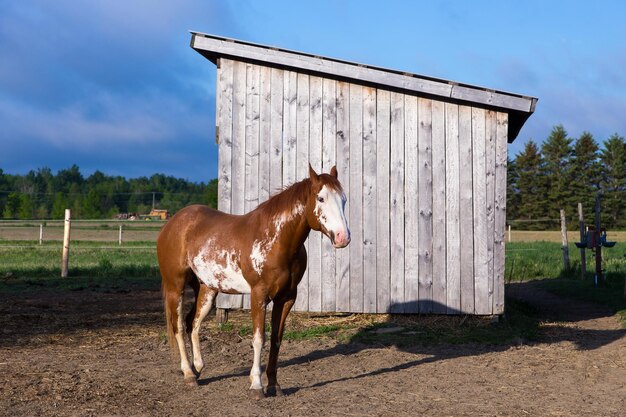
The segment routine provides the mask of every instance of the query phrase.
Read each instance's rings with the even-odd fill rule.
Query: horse
[[[307,256],[304,243],[311,230],[320,231],[329,238],[335,248],[344,248],[350,243],[350,233],[344,212],[346,196],[338,179],[336,165],[328,173],[317,174],[309,163],[309,177],[290,186],[261,204],[255,209],[243,215],[232,215],[200,205],[191,205],[181,210],[164,225],[157,239],[157,254],[162,280],[162,292],[166,319],[168,339],[174,352],[178,349],[181,370],[186,384],[195,385],[204,365],[200,350],[199,335],[200,325],[213,306],[218,292],[229,294],[250,294],[253,335],[253,363],[250,374],[250,396],[254,399],[284,395],[277,381],[277,362],[286,319],[296,300],[298,285],[307,267]],[[268,381],[267,390],[264,394],[261,376],[261,356],[264,343],[266,306],[273,301],[270,352],[266,373]],[[183,323],[182,310],[185,285],[190,285],[195,295],[195,301]],[[187,355],[184,335],[185,329],[191,345],[191,365]]]

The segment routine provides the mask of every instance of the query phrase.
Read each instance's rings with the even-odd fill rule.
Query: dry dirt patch
[[[128,293],[77,292],[12,295],[0,294],[0,415],[359,415],[556,415],[623,416],[626,408],[626,336],[610,312],[590,305],[574,304],[569,300],[552,298],[536,288],[524,285],[511,288],[511,295],[533,301],[546,312],[540,342],[491,346],[474,344],[454,345],[417,345],[401,348],[347,342],[325,337],[284,343],[279,370],[279,380],[287,395],[252,403],[247,396],[248,376],[252,353],[249,336],[230,332],[220,332],[214,324],[206,324],[202,343],[207,367],[201,376],[199,388],[189,388],[184,385],[165,340],[160,295],[157,290]],[[306,320],[320,320],[319,316],[294,316],[293,325],[306,327]]]

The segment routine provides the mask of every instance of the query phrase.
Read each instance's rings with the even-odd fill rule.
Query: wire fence
[[[71,243],[79,243],[74,249],[99,249],[106,250],[123,248],[130,249],[152,249],[160,230],[166,221],[148,220],[71,220]],[[59,249],[63,244],[64,220],[0,220],[0,248],[24,248]]]

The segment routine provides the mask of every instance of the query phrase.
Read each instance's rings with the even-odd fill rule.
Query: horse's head
[[[309,226],[314,230],[319,231],[328,236],[332,243],[337,248],[342,248],[347,246],[350,242],[350,232],[344,212],[346,197],[341,185],[337,178],[337,170],[334,165],[329,174],[317,174],[309,164],[309,175],[311,183],[311,194],[308,200],[306,210],[306,215]]]

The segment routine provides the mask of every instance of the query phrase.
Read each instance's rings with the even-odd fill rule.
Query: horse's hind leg
[[[173,335],[176,341],[180,357],[180,364],[184,377],[184,381],[189,384],[196,385],[196,377],[191,368],[187,355],[183,333],[185,328],[182,313],[184,288],[186,279],[182,276],[180,279],[170,280],[167,285],[163,285],[164,298],[167,318],[168,336]]]
[[[194,307],[187,317],[187,330],[190,334],[194,371],[199,375],[203,368],[204,364],[201,354],[199,332],[202,322],[213,306],[217,294],[217,290],[210,288],[203,284],[200,284],[198,289],[196,292],[196,299]]]

